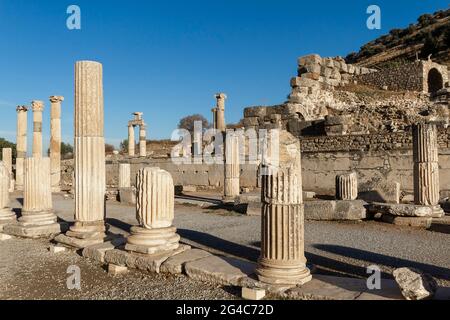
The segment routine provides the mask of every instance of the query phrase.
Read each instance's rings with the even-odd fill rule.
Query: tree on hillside
[[[444,45],[448,50],[450,47],[450,25],[447,25],[445,30],[444,33]]]
[[[422,48],[421,53],[421,57],[423,58],[427,58],[430,54],[434,55],[435,54],[439,51],[439,44],[438,40],[434,37],[433,37],[431,33],[428,33],[425,38],[424,45]]]
[[[6,148],[11,148],[12,150],[12,157],[15,158],[16,158],[16,144],[13,143],[3,138],[0,138],[0,157],[1,159],[2,155],[1,149]]]
[[[199,114],[195,114],[193,115],[187,116],[181,119],[178,125],[179,130],[180,129],[185,129],[192,133],[194,132],[194,123],[197,121],[201,121],[203,129],[205,129],[210,128],[210,124],[206,118]]]

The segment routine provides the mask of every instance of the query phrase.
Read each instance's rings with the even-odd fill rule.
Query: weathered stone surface
[[[247,288],[243,287],[242,289],[242,293],[241,294],[243,299],[248,300],[253,300],[258,301],[256,300],[261,300],[265,297],[266,293],[267,292],[263,289],[251,288]]]
[[[50,96],[51,108],[51,130],[50,147],[50,151],[51,183],[53,192],[59,192],[61,189],[60,185],[61,175],[61,102],[64,101],[64,97],[60,96]]]
[[[107,251],[115,249],[125,244],[126,242],[126,238],[120,237],[109,241],[90,246],[84,248],[82,252],[83,257],[85,257],[93,260],[98,261],[103,263],[104,261],[105,254]]]
[[[374,186],[371,191],[364,192],[359,194],[359,198],[368,202],[376,202],[387,203],[400,204],[400,197],[401,193],[400,188],[400,183],[393,181],[382,181]]]
[[[16,190],[23,190],[24,160],[26,156],[27,152],[27,114],[28,108],[25,106],[18,106],[16,110],[17,112],[17,135],[16,139],[17,143],[16,174]]]
[[[8,234],[20,237],[29,238],[40,238],[51,237],[66,231],[68,227],[68,225],[64,223],[53,223],[55,224],[44,225],[40,225],[24,226],[17,224],[11,224],[4,227],[3,231]]]
[[[112,264],[109,264],[108,267],[108,274],[113,275],[111,276],[116,276],[120,275],[125,274],[128,272],[128,268],[124,266],[120,266]]]
[[[190,246],[180,245],[178,249],[154,255],[141,254],[135,253],[131,253],[126,251],[120,250],[115,249],[106,251],[104,258],[104,262],[108,263],[144,271],[160,273],[160,266],[169,258],[174,255],[176,255],[190,249]]]
[[[42,113],[44,109],[44,103],[41,101],[32,101],[33,119],[33,144],[32,148],[33,156],[34,158],[38,157],[42,157]]]
[[[383,222],[390,223],[395,225],[402,226],[421,228],[429,229],[431,226],[433,222],[433,218],[429,217],[405,217],[395,216],[387,214],[383,214],[381,218]]]
[[[223,200],[227,202],[234,202],[235,198],[239,196],[240,190],[239,180],[240,174],[240,157],[239,140],[239,136],[231,133],[227,133],[226,138],[225,150],[224,181],[224,195]]]
[[[431,207],[427,206],[407,204],[401,204],[379,203],[374,202],[369,205],[369,211],[373,213],[378,213],[387,214],[395,216],[406,217],[432,217],[433,211]]]
[[[411,268],[398,268],[393,273],[395,280],[399,286],[404,297],[408,300],[418,300],[429,299],[433,297],[436,292],[438,287],[437,283],[432,276],[423,273],[419,270]]]
[[[322,200],[316,200],[312,201],[306,201],[304,205],[305,205],[305,220],[332,220],[361,220],[367,218],[367,212],[365,207],[366,203],[362,200],[346,201]]]
[[[82,249],[86,247],[91,246],[105,242],[106,236],[97,237],[84,238],[80,237],[73,237],[63,234],[58,234],[60,235],[56,236],[54,240],[59,243],[72,247]]]
[[[214,256],[210,256],[205,258],[191,262],[185,263],[185,271],[188,276],[194,279],[204,281],[226,285],[232,285],[236,286],[239,285],[239,280],[253,273],[255,268],[255,264],[234,258]]]
[[[198,260],[207,257],[211,256],[211,253],[200,249],[192,249],[183,252],[179,254],[173,256],[169,258],[161,265],[160,272],[165,273],[180,274],[184,272],[184,267],[186,263]]]
[[[136,205],[136,191],[135,187],[131,187],[127,188],[119,188],[119,196],[120,202],[125,204]]]
[[[9,197],[10,179],[11,175],[6,165],[5,165],[3,161],[0,164],[0,226],[3,227],[3,225],[16,221],[16,216],[14,211],[9,207]]]
[[[336,200],[356,200],[358,196],[358,185],[357,176],[354,172],[349,174],[341,175],[336,176]]]

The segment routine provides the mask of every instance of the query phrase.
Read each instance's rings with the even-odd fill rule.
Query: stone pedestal
[[[223,198],[224,202],[233,202],[239,196],[240,192],[240,164],[239,141],[239,136],[232,134],[227,134],[226,138],[225,151],[224,178],[224,196]]]
[[[120,163],[119,166],[119,188],[130,188],[131,186],[131,165],[128,163]]]
[[[53,192],[60,192],[61,190],[60,186],[61,174],[61,102],[64,101],[64,97],[60,96],[50,96],[51,108],[51,126],[50,149],[50,156],[51,178],[51,184]]]
[[[265,167],[270,171],[266,171],[267,175],[262,176],[262,217],[261,253],[256,270],[256,274],[259,280],[265,283],[280,285],[301,285],[311,280],[310,270],[306,266],[306,259],[304,253],[304,209],[302,195],[301,160],[300,151],[300,145],[297,139],[286,132],[282,132],[280,151],[280,166],[275,167],[270,164]]]
[[[340,175],[336,176],[336,200],[356,200],[358,196],[358,184],[357,177],[356,173],[349,173],[351,174]]]
[[[437,128],[436,124],[428,123],[423,123],[413,126],[413,149],[414,171],[414,199],[416,205],[430,206],[433,210],[433,217],[441,217],[445,214],[439,204],[440,197],[439,180],[438,146],[437,139]]]
[[[13,192],[14,190],[14,179],[12,167],[12,149],[10,148],[3,148],[2,151],[2,160],[7,169],[8,170],[10,179],[8,180],[10,181],[9,188],[9,192]]]
[[[176,233],[176,229],[172,225],[174,217],[174,187],[171,175],[167,172],[158,168],[153,168],[147,167],[139,171],[136,178],[137,194],[137,203],[136,207],[139,226],[131,227],[131,235],[128,237],[125,249],[131,252],[145,254],[159,254],[163,252],[174,250],[179,247],[179,241],[180,237]]]
[[[56,238],[57,241],[68,245],[80,248],[103,242],[106,238],[106,229],[104,221],[105,215],[105,194],[106,190],[105,173],[104,113],[103,104],[102,66],[99,62],[86,61],[76,62],[75,71],[75,151],[74,157],[75,165],[74,193],[75,197],[75,223],[65,235],[61,235]]]
[[[26,158],[25,163],[24,196],[24,201],[21,215],[16,225],[8,225],[4,227],[4,231],[9,234],[24,237],[28,237],[33,238],[50,236],[59,233],[63,231],[64,226],[57,223],[57,216],[53,213],[50,177],[50,158],[36,157],[38,158]]]
[[[16,216],[14,212],[9,207],[9,200],[10,174],[4,162],[0,162],[0,233],[3,229],[4,225],[14,222],[16,220]]]
[[[128,155],[132,157],[133,156],[135,156],[135,139],[134,130],[134,126],[128,126]]]
[[[42,157],[42,113],[44,109],[44,103],[41,101],[32,101],[33,121],[33,144],[32,151],[33,157],[37,158]]]
[[[16,146],[17,150],[16,165],[16,189],[20,191],[23,190],[24,178],[24,159],[26,158],[27,150],[27,114],[28,108],[25,106],[18,106],[16,110],[17,112],[17,129]]]

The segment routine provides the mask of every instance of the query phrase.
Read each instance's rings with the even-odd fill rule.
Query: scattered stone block
[[[192,249],[183,252],[179,254],[173,256],[169,258],[162,264],[160,268],[160,272],[164,273],[179,274],[184,273],[184,267],[186,263],[198,260],[206,257],[211,256],[211,253],[200,249]]]
[[[5,234],[0,233],[0,241],[4,241],[9,240],[13,238],[11,235]]]
[[[119,237],[107,242],[97,244],[90,246],[84,248],[82,252],[83,257],[87,258],[104,263],[104,258],[107,251],[115,249],[125,244],[126,243],[126,239],[122,237]]]
[[[394,216],[405,217],[432,217],[433,213],[433,209],[428,206],[424,206],[409,204],[400,204],[380,203],[374,202],[369,205],[369,211],[373,213],[380,213]]]
[[[305,216],[305,220],[323,220],[327,221],[340,220],[361,220],[367,218],[367,214],[365,206],[367,204],[361,200],[347,201],[325,200],[315,200],[313,201],[307,201],[304,203],[305,209],[304,208]]]
[[[419,270],[411,268],[399,268],[394,271],[393,274],[395,280],[399,286],[401,290],[403,296],[408,300],[419,300],[428,299],[432,298],[435,294],[438,287],[437,283],[431,275],[425,274]]]
[[[393,181],[383,181],[375,185],[370,191],[360,193],[359,198],[368,202],[375,202],[386,203],[399,204],[400,202],[401,191],[400,188],[400,183]]]
[[[400,226],[404,226],[429,229],[431,226],[433,222],[433,218],[429,217],[404,217],[394,216],[387,214],[383,214],[382,219],[383,222],[392,224]]]
[[[185,263],[185,273],[191,278],[202,281],[217,283],[223,285],[229,285],[238,286],[241,279],[253,273],[255,269],[255,264],[253,263],[233,258],[214,256],[210,256],[205,258],[191,262]]]
[[[127,273],[128,272],[128,268],[124,266],[115,265],[113,264],[109,264],[108,267],[108,274],[115,276]]]
[[[312,199],[316,197],[316,193],[311,191],[303,191],[303,198],[306,199]]]
[[[197,187],[195,186],[183,186],[183,192],[195,192],[197,191]]]
[[[119,198],[121,203],[129,204],[131,205],[135,205],[136,203],[136,191],[134,187],[129,187],[131,188],[119,188]]]
[[[49,247],[50,254],[51,253],[56,254],[66,251],[67,249],[66,247],[57,245],[55,246],[53,246],[53,245]]]
[[[250,288],[243,287],[242,290],[242,298],[246,300],[261,300],[266,296],[266,292],[264,289]]]

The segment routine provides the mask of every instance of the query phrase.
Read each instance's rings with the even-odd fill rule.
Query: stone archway
[[[428,87],[428,92],[430,93],[434,93],[443,88],[444,83],[443,82],[443,78],[441,74],[436,68],[432,68],[429,72],[427,81]]]

